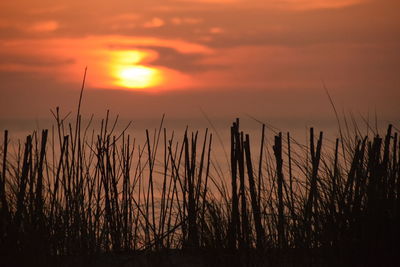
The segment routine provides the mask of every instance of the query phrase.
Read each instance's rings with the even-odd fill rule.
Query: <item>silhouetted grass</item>
[[[230,182],[219,176],[212,158],[212,134],[205,130],[204,135],[186,130],[181,138],[163,128],[163,119],[155,132],[146,131],[146,142],[142,146],[123,131],[117,135],[114,133],[118,118],[112,123],[108,114],[101,124],[99,132],[91,131],[89,125],[83,130],[79,110],[74,123],[67,123],[58,110],[54,113],[56,125],[51,131],[35,132],[10,153],[9,136],[6,130],[1,151],[0,196],[0,242],[3,265],[92,264],[105,255],[122,255],[116,260],[137,266],[163,265],[174,266],[169,257],[204,256],[199,262],[177,263],[183,266],[188,264],[254,266],[318,266],[357,265],[361,266],[398,263],[394,249],[399,242],[400,172],[400,154],[398,134],[390,124],[385,136],[361,136],[358,132],[335,141],[332,148],[325,144],[322,131],[316,139],[311,127],[308,146],[298,144],[287,134],[286,140],[280,132],[274,137],[272,149],[265,139],[267,129],[263,124],[261,147],[253,148],[250,143],[250,136],[240,131],[238,118],[231,127],[231,139]],[[144,255],[152,255],[152,260],[148,259]],[[254,158],[254,148],[259,154]]]

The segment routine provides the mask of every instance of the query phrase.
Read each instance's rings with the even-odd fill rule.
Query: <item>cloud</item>
[[[143,26],[146,28],[157,28],[162,26],[165,25],[164,19],[163,21],[161,18],[156,17],[151,20],[144,23]]]
[[[219,34],[224,32],[224,30],[222,28],[218,27],[211,27],[213,28],[209,28],[211,29],[209,30],[211,34]]]
[[[105,20],[109,22],[109,26],[111,30],[120,31],[126,30],[130,30],[137,27],[138,21],[141,17],[141,15],[134,13],[120,13],[122,14],[115,15],[105,19]]]
[[[157,52],[158,56],[156,59],[151,62],[151,65],[156,66],[162,66],[167,68],[172,69],[185,73],[192,73],[208,71],[218,69],[223,69],[226,67],[221,64],[204,64],[202,61],[210,55],[199,53],[183,53],[178,51],[172,47],[150,46],[146,46],[140,47],[137,48],[143,48],[151,50]]]
[[[215,68],[215,66],[203,66],[201,62],[205,56],[213,53],[210,49],[201,45],[180,40],[174,40],[140,37],[112,36],[94,36],[83,38],[57,38],[14,40],[10,40],[6,42],[0,42],[0,49],[5,52],[0,54],[0,69],[17,72],[29,72],[44,76],[53,76],[60,82],[73,83],[80,82],[83,68],[88,65],[90,76],[88,85],[97,88],[115,88],[119,73],[127,68],[135,66],[156,68],[158,72],[162,74],[164,83],[156,88],[177,89],[195,85],[191,79],[190,73],[201,71],[208,69]],[[160,43],[164,47],[158,47]]]
[[[400,3],[388,2],[384,5],[379,2],[369,2],[362,5],[353,6],[340,9],[319,9],[303,11],[284,11],[280,12],[261,10],[227,10],[223,17],[219,17],[220,13],[216,12],[210,16],[208,25],[214,24],[230,33],[228,34],[214,35],[212,39],[206,44],[216,49],[224,47],[234,47],[252,45],[262,46],[277,45],[294,47],[328,43],[346,43],[350,45],[354,43],[379,43],[383,45],[400,41],[400,22],[395,11],[400,7]],[[236,22],[241,20],[243,23]]]
[[[41,56],[28,54],[25,55],[17,54],[0,53],[1,62],[0,67],[1,69],[8,65],[32,67],[52,67],[63,66],[76,63],[73,58],[69,58],[63,59],[51,57],[47,58],[42,55]]]
[[[273,1],[273,5],[276,7],[280,8],[300,10],[317,9],[330,9],[341,8],[351,6],[362,3],[367,1],[369,0],[313,0],[282,0],[278,1]]]
[[[152,38],[140,36],[130,36],[132,37],[116,35],[109,36],[97,37],[93,36],[88,39],[104,40],[101,43],[107,46],[107,48],[114,50],[125,50],[134,49],[140,47],[157,47],[155,46],[169,47],[173,48],[180,53],[190,53],[207,54],[209,55],[214,53],[215,51],[205,45],[198,43],[183,40],[179,39],[157,38]]]
[[[37,22],[27,28],[28,31],[38,32],[39,33],[52,32],[58,29],[59,28],[59,24],[58,22],[53,20],[48,20],[50,21],[43,21]]]
[[[233,6],[250,7],[255,7],[273,9],[281,9],[304,10],[315,9],[336,8],[340,8],[357,4],[364,2],[369,0],[272,0],[268,1],[262,0],[174,0],[177,2],[191,3],[195,3],[199,5],[203,4],[207,5],[211,4],[218,5]]]
[[[121,27],[126,24],[130,24],[130,25],[138,22],[138,21],[141,17],[141,15],[134,13],[123,13],[115,15],[114,15],[104,19],[114,25],[117,25]]]
[[[27,11],[28,14],[37,15],[41,15],[57,13],[66,9],[66,6],[62,5],[58,5],[60,6],[49,6],[35,7],[28,10]]]
[[[171,23],[175,25],[192,24],[198,24],[203,22],[203,20],[199,18],[183,17],[175,17],[171,18]]]

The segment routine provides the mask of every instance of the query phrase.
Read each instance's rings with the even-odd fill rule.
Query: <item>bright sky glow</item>
[[[161,81],[160,75],[159,71],[154,68],[144,67],[146,66],[135,65],[137,66],[125,66],[127,67],[122,66],[116,68],[113,74],[116,78],[115,85],[125,88],[136,89],[142,89],[158,85]]]
[[[162,80],[160,71],[153,67],[148,67],[143,65],[143,61],[144,61],[152,56],[142,51],[136,50],[132,50],[124,51],[119,50],[111,52],[111,62],[109,62],[109,75],[113,81],[111,85],[124,88],[135,89],[143,89],[156,86],[160,84]]]
[[[19,0],[15,1],[0,1],[0,103],[0,116],[14,116],[18,109],[31,115],[32,95],[49,88],[38,100],[51,102],[49,95],[65,100],[61,93],[80,87],[84,68],[88,67],[86,88],[94,94],[108,93],[114,96],[105,98],[110,103],[116,102],[122,109],[122,104],[113,97],[118,94],[145,95],[152,99],[157,95],[175,95],[197,93],[208,97],[205,103],[217,105],[218,111],[236,109],[235,100],[240,101],[249,97],[241,107],[251,113],[249,109],[257,109],[254,113],[262,113],[261,106],[259,111],[253,100],[269,101],[274,94],[286,99],[285,94],[304,96],[309,93],[306,103],[321,93],[321,79],[325,82],[335,98],[352,99],[361,95],[367,99],[361,103],[367,109],[394,109],[386,103],[399,98],[400,40],[399,0],[166,0],[137,1],[125,0],[90,0],[84,1],[54,0]],[[222,92],[228,92],[233,101],[222,101],[221,97],[210,96]],[[181,101],[191,108],[195,106],[192,101]],[[47,114],[48,108],[43,105],[43,113]],[[153,112],[163,113],[164,109]],[[28,104],[17,102],[26,100]],[[20,97],[25,93],[27,98]]]

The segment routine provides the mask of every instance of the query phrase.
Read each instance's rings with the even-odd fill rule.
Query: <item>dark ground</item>
[[[44,257],[29,255],[17,257],[9,257],[12,255],[3,255],[0,266],[45,266],[76,267],[85,266],[112,267],[116,266],[123,267],[151,267],[155,266],[166,267],[198,267],[251,266],[294,267],[313,266],[317,267],[328,266],[354,266],[358,267],[379,266],[384,266],[391,267],[400,266],[400,262],[395,248],[391,251],[380,251],[345,249],[335,250],[332,249],[328,250],[319,249],[309,250],[294,249],[280,250],[269,250],[262,252],[251,250],[231,251],[214,249],[216,250],[172,250],[150,251],[111,253],[88,256],[82,256]]]

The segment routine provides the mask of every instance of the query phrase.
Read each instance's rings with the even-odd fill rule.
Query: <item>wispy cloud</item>
[[[37,22],[27,28],[28,31],[31,31],[41,33],[48,32],[52,32],[58,29],[59,28],[59,24],[58,22],[53,20],[48,20],[50,21],[43,21]]]
[[[63,11],[67,8],[66,7],[65,5],[57,5],[53,6],[44,6],[34,7],[30,9],[27,10],[27,14],[38,15],[52,14],[57,13]]]
[[[4,42],[0,42],[0,49],[5,52],[0,54],[3,59],[0,63],[0,70],[4,71],[25,72],[33,72],[43,76],[50,75],[61,81],[70,82],[78,82],[81,78],[81,70],[86,66],[90,68],[91,77],[88,81],[89,85],[99,88],[115,88],[113,72],[117,65],[148,67],[155,66],[166,78],[162,87],[180,88],[194,86],[189,74],[194,71],[199,71],[212,68],[212,66],[202,65],[199,60],[213,52],[208,48],[199,44],[178,40],[163,39],[140,37],[108,36],[93,36],[82,38],[66,38],[11,40]]]
[[[222,28],[218,27],[213,27],[211,28],[210,28],[209,32],[212,34],[220,34],[224,32],[224,30]]]
[[[179,25],[188,24],[190,25],[199,24],[203,22],[203,19],[198,18],[184,17],[175,17],[171,18],[171,23],[175,25]]]
[[[143,26],[146,28],[157,28],[162,26],[165,25],[164,19],[163,21],[161,18],[155,17],[150,20],[144,23]]]
[[[312,9],[335,8],[340,8],[357,4],[368,1],[369,0],[273,0],[269,1],[261,0],[174,0],[177,2],[181,2],[201,4],[229,5],[235,6],[239,5],[246,8],[256,7],[273,8],[288,9],[303,10]]]

